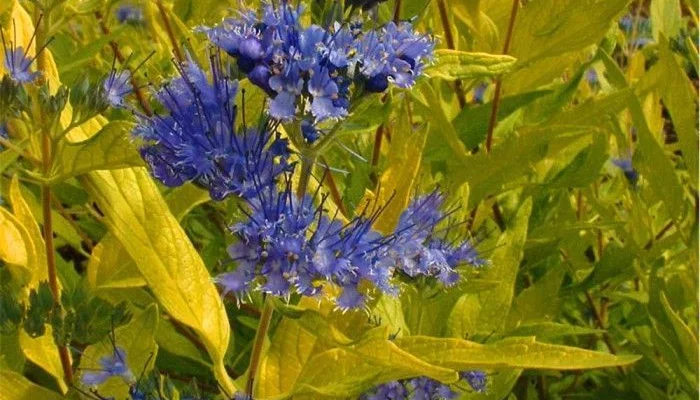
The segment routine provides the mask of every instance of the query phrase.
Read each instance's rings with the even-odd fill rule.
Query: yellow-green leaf
[[[0,258],[9,264],[21,266],[26,268],[28,256],[24,238],[27,234],[26,232],[21,232],[21,228],[19,223],[13,215],[3,208],[0,208]]]
[[[65,398],[57,393],[35,384],[31,382],[23,376],[15,372],[7,370],[0,370],[0,398],[10,400],[60,400]]]
[[[515,283],[528,229],[528,223],[532,208],[532,199],[528,198],[520,207],[515,216],[513,223],[509,225],[499,239],[491,259],[491,264],[483,273],[483,279],[499,280],[499,284],[492,289],[464,295],[453,309],[449,318],[449,329],[451,336],[464,337],[468,334],[484,333],[489,334],[494,331],[501,331],[505,328],[506,320],[512,302]]]
[[[536,342],[534,338],[512,338],[486,345],[455,338],[439,338],[415,336],[395,340],[397,346],[429,363],[462,371],[474,369],[508,369],[512,368],[533,369],[571,370],[600,368],[627,365],[636,361],[641,357],[628,355],[615,356],[611,354],[558,345],[541,343]]]
[[[28,259],[27,266],[33,275],[29,286],[31,288],[37,287],[40,282],[48,280],[48,273],[46,259],[46,251],[41,231],[33,216],[29,207],[23,198],[20,192],[18,180],[15,176],[11,182],[9,194],[12,204],[13,212],[18,222],[25,228],[28,235],[25,239],[25,245],[27,249]]]
[[[436,64],[427,68],[425,72],[430,76],[452,81],[454,80],[499,75],[507,72],[516,64],[516,60],[513,56],[473,52],[468,52],[446,49],[439,49],[435,52],[437,59]]]
[[[45,334],[39,337],[35,338],[30,337],[24,330],[20,330],[19,339],[20,345],[26,358],[34,363],[51,375],[54,379],[60,390],[64,394],[69,390],[64,380],[64,374],[58,351],[54,341],[51,326],[47,324]]]
[[[393,125],[391,146],[387,156],[387,166],[380,179],[379,190],[372,201],[367,195],[359,204],[358,210],[362,210],[369,203],[374,203],[374,207],[386,207],[374,224],[374,228],[381,232],[386,233],[393,231],[401,213],[408,205],[412,193],[412,187],[421,164],[422,152],[426,142],[427,134],[425,127],[414,129],[410,120],[410,114],[405,110],[408,106],[405,102],[403,107],[399,111],[396,123]]]
[[[373,335],[359,343],[327,350],[310,358],[301,371],[294,392],[299,393],[315,393],[333,397],[347,397],[359,395],[369,387],[384,382],[419,376],[426,376],[447,383],[458,381],[457,373],[453,370],[428,363],[403,350],[393,342],[387,339],[388,333],[387,329],[379,329],[377,335]]]
[[[94,170],[115,169],[143,165],[143,162],[134,145],[129,139],[131,129],[133,124],[125,121],[114,121],[105,125],[98,133],[86,140],[75,143],[61,142],[57,150],[56,161],[52,168],[51,179],[58,181]]]
[[[93,172],[82,182],[98,203],[105,216],[105,222],[137,265],[141,274],[158,301],[171,316],[194,330],[201,339],[213,361],[215,374],[221,385],[230,393],[235,391],[235,387],[224,371],[223,358],[229,342],[230,328],[227,316],[220,297],[203,262],[168,207],[146,170],[141,167],[121,170]]]
[[[109,289],[132,288],[146,286],[146,282],[132,259],[116,237],[111,233],[107,233],[94,249],[87,266],[89,284],[96,289]],[[169,191],[165,199],[172,214],[179,221],[194,207],[209,200],[208,192],[189,183]]]

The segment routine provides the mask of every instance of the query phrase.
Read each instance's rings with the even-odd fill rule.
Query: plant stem
[[[157,0],[156,4],[164,24],[164,27],[173,47],[173,51],[175,55],[179,62],[183,62],[185,60],[183,55],[180,49],[171,26],[167,13],[163,4],[161,0]]]
[[[345,216],[347,216],[347,212],[344,206],[340,193],[336,184],[329,166],[327,161],[324,156],[320,156],[320,160],[325,166],[325,180],[329,190],[332,199],[335,204],[340,212]]]
[[[384,124],[380,124],[375,133],[374,144],[370,167],[370,181],[375,188],[378,182],[378,177],[376,172],[376,168],[378,164],[381,151],[382,141],[384,134]]]
[[[502,79],[499,77],[496,81],[494,96],[487,134],[486,145],[486,152],[489,153],[491,152],[493,137],[493,133],[497,122],[497,118],[501,95]],[[502,54],[508,54],[512,36],[517,13],[520,5],[518,0],[513,0],[509,23]]]
[[[267,335],[273,313],[273,305],[271,296],[267,296],[264,300],[264,304],[262,313],[254,340],[248,371],[248,377],[246,385],[246,394],[251,398],[253,398],[254,381],[258,371],[258,367],[260,359],[265,338]]]
[[[393,21],[398,24],[400,19],[400,14],[402,6],[402,0],[396,0],[395,5],[394,13],[393,17]]]
[[[316,158],[315,153],[306,151],[302,151],[301,156],[301,168],[299,182],[296,193],[298,199],[302,199],[306,193],[311,174]]]
[[[456,45],[454,39],[446,5],[445,0],[438,0],[437,4],[444,32],[446,44],[449,49],[456,50]],[[466,106],[465,95],[461,80],[456,80],[454,84],[458,102],[462,110]]]
[[[53,239],[52,202],[52,192],[49,184],[43,183],[41,187],[41,197],[43,221],[43,235],[45,247],[49,285],[56,308],[63,314],[61,306]],[[41,111],[38,119],[41,125],[41,140],[42,168],[44,177],[48,178],[52,164],[52,142],[51,133]],[[73,374],[69,350],[65,345],[57,344],[59,356],[64,374],[64,380],[69,387],[72,383]],[[46,41],[46,34],[50,24],[50,14],[48,10],[43,16],[43,21],[35,26],[37,48]],[[42,72],[46,71],[46,54],[48,50],[44,50],[37,56],[37,69]],[[35,11],[35,18],[38,22],[41,17],[41,10],[37,7]]]

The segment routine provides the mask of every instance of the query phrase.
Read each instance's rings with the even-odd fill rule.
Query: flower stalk
[[[53,238],[52,201],[52,193],[50,184],[48,180],[50,175],[53,162],[53,143],[51,135],[51,124],[43,119],[44,115],[40,111],[38,120],[41,126],[41,139],[42,171],[46,180],[41,186],[41,199],[43,222],[43,229],[49,286],[52,293],[54,304],[61,314],[63,313],[60,300],[60,292],[58,280]],[[36,43],[46,43],[46,34],[50,25],[50,10],[46,10],[43,15],[41,9],[35,8],[35,18],[38,22],[36,26]],[[73,380],[73,373],[69,349],[64,344],[57,344],[59,356],[66,384],[70,386]],[[37,57],[37,67],[40,72],[46,73],[46,52],[41,52]]]
[[[273,313],[273,297],[265,295],[263,309],[254,341],[248,370],[248,377],[246,385],[246,393],[249,398],[253,398],[254,383],[258,370],[260,360],[262,353],[263,346],[271,321]]]

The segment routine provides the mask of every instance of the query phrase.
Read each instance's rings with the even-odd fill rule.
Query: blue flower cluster
[[[634,16],[630,14],[627,14],[621,18],[618,23],[619,28],[623,31],[628,40],[632,41],[631,43],[634,48],[641,48],[654,42],[651,25],[649,18],[642,16]]]
[[[396,294],[399,290],[393,280],[396,270],[412,278],[422,276],[435,278],[446,285],[452,285],[460,278],[455,268],[466,263],[476,266],[484,265],[486,261],[480,258],[470,241],[466,240],[456,245],[437,237],[437,227],[447,216],[440,210],[443,198],[437,191],[427,196],[416,199],[402,215],[394,233],[383,235],[373,230],[372,226],[381,211],[359,216],[346,223],[337,218],[330,218],[323,209],[325,198],[317,202],[310,195],[299,201],[294,195],[288,182],[285,190],[279,191],[268,185],[266,190],[258,190],[258,195],[248,200],[251,210],[246,221],[236,224],[231,228],[238,241],[229,247],[229,255],[237,265],[237,270],[219,275],[215,280],[228,292],[234,292],[240,297],[255,289],[274,295],[287,297],[293,292],[307,296],[319,296],[324,282],[331,282],[343,289],[335,301],[341,310],[362,308],[368,295],[362,287],[370,284],[384,293]]]
[[[236,130],[236,98],[238,83],[227,75],[217,51],[210,55],[209,75],[188,54],[187,61],[176,64],[179,75],[154,92],[163,112],[152,115],[138,115],[139,122],[132,134],[142,140],[141,153],[155,177],[167,186],[178,186],[190,181],[207,188],[215,201],[234,194],[244,200],[247,219],[230,227],[237,240],[228,250],[237,269],[214,278],[224,291],[244,296],[254,289],[285,298],[295,293],[307,296],[321,295],[324,282],[330,282],[342,289],[335,303],[344,310],[364,307],[370,287],[389,294],[399,293],[394,275],[435,278],[445,285],[452,285],[460,278],[455,267],[467,263],[477,266],[485,264],[469,241],[451,242],[438,228],[450,214],[439,211],[445,198],[437,192],[416,199],[402,215],[395,231],[386,236],[371,229],[381,210],[359,216],[347,222],[329,214],[324,207],[325,198],[315,195],[300,199],[291,192],[291,180],[295,165],[290,163],[287,143],[274,129],[279,122],[268,123],[265,128]],[[414,34],[409,24],[389,24],[381,30],[364,34],[336,24],[331,31],[315,26],[302,30],[299,23],[300,8],[292,8],[285,3],[279,8],[266,6],[261,20],[253,12],[206,31],[212,40],[236,58],[240,69],[249,72],[250,79],[273,95],[269,110],[273,117],[286,119],[279,113],[287,95],[294,104],[299,94],[308,97],[311,111],[317,121],[347,113],[346,79],[351,65],[363,77],[365,87],[374,90],[379,81],[393,81],[399,86],[410,86],[431,52],[433,44],[427,37]],[[106,97],[113,106],[123,106],[123,96],[131,91],[128,72],[112,72],[102,86]],[[304,118],[300,125],[307,140],[313,141],[317,134],[312,121]]]
[[[483,266],[488,262],[480,257],[470,240],[465,240],[456,244],[447,242],[447,230],[441,239],[437,230],[438,225],[450,214],[440,211],[444,202],[444,198],[437,190],[428,195],[416,198],[402,214],[393,236],[394,240],[386,251],[381,263],[386,266],[395,266],[410,277],[425,276],[435,277],[445,285],[450,286],[458,281],[459,277],[455,269],[458,265],[469,264],[473,266]]]
[[[165,115],[139,116],[139,123],[132,134],[145,141],[140,153],[150,167],[153,175],[165,185],[173,187],[191,181],[209,189],[212,198],[220,200],[231,194],[246,197],[254,196],[256,190],[275,183],[277,177],[292,167],[286,162],[289,154],[286,140],[266,128],[260,130],[244,128],[244,132],[236,133],[236,109],[235,102],[238,86],[237,81],[230,79],[221,68],[217,55],[212,55],[211,67],[212,83],[204,72],[188,55],[188,61],[178,66],[180,76],[172,80],[155,92],[155,96],[166,111]]]
[[[261,17],[251,11],[244,12],[237,18],[226,19],[217,27],[200,29],[208,35],[210,41],[236,59],[239,70],[247,76],[250,81],[264,90],[272,98],[267,112],[275,119],[286,121],[298,118],[314,124],[331,119],[341,119],[347,116],[350,103],[350,88],[353,84],[370,92],[381,92],[386,90],[390,81],[402,88],[411,86],[422,72],[425,64],[432,59],[434,43],[430,37],[415,33],[410,23],[390,23],[378,30],[364,32],[355,25],[335,23],[326,28],[314,25],[304,28],[299,21],[303,11],[302,6],[293,7],[283,0],[279,6],[265,5]]]
[[[416,378],[397,381],[392,381],[378,386],[361,396],[359,400],[449,400],[458,398],[460,395],[449,386],[432,379],[425,377]],[[468,384],[472,390],[478,393],[485,393],[487,385],[487,377],[486,372],[475,370],[460,373],[460,378]]]
[[[117,20],[120,24],[139,25],[143,24],[145,20],[144,18],[143,11],[140,7],[133,5],[127,4],[123,4],[118,7],[115,12],[115,16]]]

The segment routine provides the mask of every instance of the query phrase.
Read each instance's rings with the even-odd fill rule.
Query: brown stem
[[[311,174],[316,158],[316,156],[311,154],[306,154],[302,151],[301,158],[301,169],[300,173],[299,184],[296,192],[297,198],[302,199],[306,193]]]
[[[178,332],[186,338],[198,348],[202,353],[207,353],[207,349],[205,345],[201,342],[197,336],[191,332],[190,328],[186,326],[177,320],[172,318],[171,317],[170,321],[177,332]]]
[[[398,23],[400,19],[400,13],[402,5],[402,0],[396,0],[395,5],[394,13],[393,17],[393,21],[398,24]]]
[[[438,0],[437,4],[445,36],[445,41],[449,49],[456,50],[456,45],[454,39],[446,5],[445,0]],[[455,91],[460,108],[463,109],[466,105],[465,95],[461,80],[456,80],[454,84]]]
[[[674,222],[675,221],[671,220],[651,239],[645,244],[644,249],[644,250],[648,250],[652,247],[654,242],[660,240],[668,231],[673,226]]]
[[[547,400],[546,377],[543,375],[539,375],[538,377],[537,390],[538,394],[538,398],[541,400]]]
[[[589,305],[592,311],[596,321],[596,326],[600,329],[606,329],[604,316],[595,305],[595,302],[590,292],[585,290],[585,295]],[[606,330],[602,335],[603,340],[609,350],[611,354],[616,355],[617,353],[609,334]],[[619,366],[617,367],[621,374],[625,374],[626,373],[623,367]]]
[[[493,134],[497,121],[498,112],[501,96],[502,79],[498,78],[496,81],[494,96],[486,139],[486,152],[490,154],[493,140]],[[520,5],[518,0],[513,0],[513,3],[511,11],[510,18],[502,54],[508,54],[517,13]]]
[[[583,208],[584,204],[581,190],[577,190],[576,203],[577,206],[576,211],[576,217],[577,221],[581,221],[583,214]]]
[[[136,79],[134,72],[127,65],[123,65],[124,68],[129,70],[131,77],[131,84],[135,94],[143,112],[148,116],[153,116],[153,111]],[[110,41],[109,44],[117,60],[122,64],[124,63],[126,59],[121,52],[118,45],[115,41]],[[110,31],[104,20],[102,13],[98,11],[94,13],[99,23],[100,29],[105,36],[110,34]]]
[[[378,164],[381,151],[382,141],[384,134],[384,126],[382,123],[377,129],[375,133],[374,144],[372,156],[371,160],[370,179],[373,187],[377,187],[376,186],[378,182],[378,177],[376,172],[376,168]]]
[[[492,206],[492,210],[494,218],[494,220],[498,226],[501,231],[505,231],[506,227],[505,221],[499,206],[497,202],[494,202]]]
[[[171,42],[175,56],[179,62],[183,62],[185,60],[182,53],[180,48],[176,39],[166,11],[164,6],[161,0],[157,0],[156,4],[159,10],[159,12],[163,21],[166,32]]]
[[[51,187],[45,183],[41,185],[41,195],[43,222],[43,234],[46,256],[48,280],[54,303],[58,310],[63,313],[61,306],[53,239],[53,227],[51,209],[52,198]],[[48,125],[40,111],[39,116],[41,127],[41,141],[42,167],[45,178],[49,176],[52,164],[52,140]],[[57,343],[59,356],[63,371],[66,384],[70,386],[73,380],[73,372],[68,348],[64,345]],[[36,43],[45,43],[47,30],[50,25],[50,15],[48,11],[43,15],[43,22],[36,25]],[[46,50],[37,56],[37,67],[40,72],[46,71]],[[41,18],[41,10],[37,7],[35,11],[35,17],[38,22]]]
[[[272,298],[269,296],[264,299],[263,311],[259,323],[253,345],[248,371],[248,377],[246,385],[246,393],[252,400],[253,396],[254,382],[256,376],[264,342],[269,328],[273,312]]]
[[[345,216],[347,216],[347,212],[344,206],[340,193],[336,184],[333,176],[328,165],[329,165],[324,156],[320,156],[320,160],[325,166],[325,182],[328,187],[332,199],[340,212]]]

